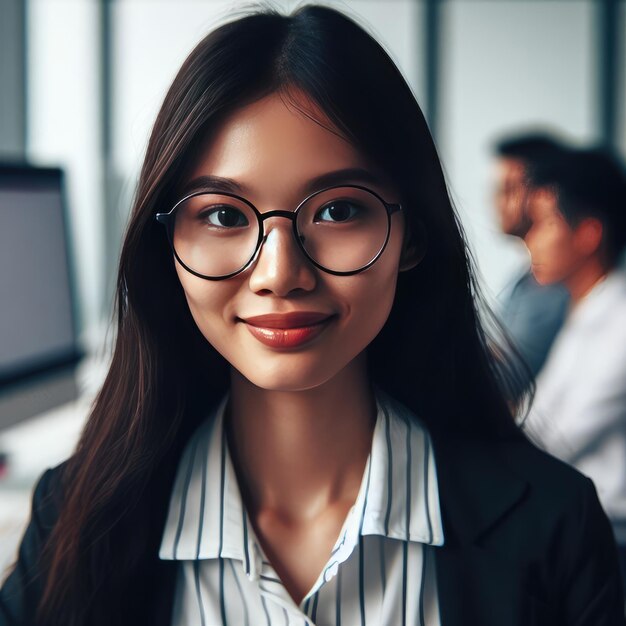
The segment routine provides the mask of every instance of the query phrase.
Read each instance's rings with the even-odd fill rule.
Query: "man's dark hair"
[[[593,217],[600,220],[604,228],[603,240],[609,262],[613,265],[626,245],[626,171],[623,163],[616,153],[603,145],[589,148],[564,150],[549,160],[543,160],[530,167],[527,174],[529,182],[533,187],[549,187],[556,193],[558,208],[567,222],[574,227],[584,218]]]
[[[504,137],[494,143],[494,150],[497,156],[507,158],[518,159],[528,164],[538,161],[551,158],[551,156],[559,151],[564,145],[562,141],[549,133],[528,133]]]

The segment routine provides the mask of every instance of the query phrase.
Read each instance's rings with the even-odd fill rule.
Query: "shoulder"
[[[607,623],[624,625],[624,588],[617,543],[611,523],[599,499],[596,486],[590,477],[544,452],[544,466],[552,468],[551,475],[558,476],[558,483],[553,479],[543,480],[537,472],[533,472],[533,483],[535,491],[540,494],[545,505],[544,511],[548,511],[553,501],[559,505],[553,510],[554,530],[549,547],[555,547],[550,556],[558,555],[559,564],[553,566],[556,572],[557,590],[562,599],[562,613],[565,623],[577,623],[592,624]],[[559,494],[559,485],[563,485],[564,494]],[[579,621],[584,614],[586,621]]]
[[[575,307],[569,316],[572,320],[572,326],[576,327],[580,326],[590,336],[618,333],[624,336],[626,332],[623,321],[626,310],[626,269],[619,269],[609,273],[602,282],[594,287]]]
[[[540,448],[526,438],[515,442],[508,442],[498,447],[498,455],[507,468],[522,480],[528,483],[527,503],[533,510],[541,512],[542,524],[550,520],[560,528],[564,525],[582,521],[584,515],[589,517],[589,522],[608,527],[608,519],[599,502],[595,485],[591,478],[568,463]]]
[[[66,460],[61,463],[51,468],[46,469],[40,476],[34,486],[32,500],[32,515],[36,513],[44,531],[51,529],[59,515],[63,500],[63,476],[69,460]]]
[[[533,321],[541,325],[548,323],[553,323],[555,319],[561,322],[565,316],[570,297],[566,289],[561,284],[542,285],[537,282],[532,273],[528,272],[519,279],[512,288],[509,299],[509,306],[513,306],[518,315],[524,315],[532,317]]]
[[[533,488],[540,494],[546,497],[552,496],[557,492],[562,493],[565,498],[570,497],[580,489],[582,484],[586,483],[589,479],[582,473],[574,467],[539,447],[525,437],[514,440],[497,442],[492,443],[494,451],[508,468],[530,483]]]
[[[556,565],[561,566],[579,549],[585,550],[591,545],[601,543],[605,552],[617,551],[608,517],[600,504],[595,486],[592,480],[577,469],[536,446],[524,436],[511,440],[466,440],[438,446],[437,471],[441,478],[442,494],[459,527],[488,531],[493,541],[516,550],[524,544],[538,555],[560,555],[564,560]],[[463,505],[457,503],[462,499]]]
[[[38,478],[33,489],[31,504],[30,518],[24,535],[22,539],[22,547],[31,547],[42,543],[55,525],[61,511],[63,499],[63,475],[68,463],[68,459],[56,466],[46,469]]]
[[[582,576],[588,576],[597,580],[620,579],[617,546],[610,521],[599,499],[597,489],[592,479],[573,466],[539,448],[529,441],[522,440],[502,447],[499,452],[503,461],[510,470],[528,484],[525,502],[525,531],[533,541],[543,545],[553,559],[558,556],[561,581],[566,587],[567,581]]]
[[[41,591],[41,569],[40,558],[45,543],[58,519],[63,499],[63,474],[68,464],[68,460],[44,471],[36,482],[33,492],[30,516],[19,546],[16,560],[10,568],[3,573],[3,578],[0,582],[0,624],[31,624],[32,612],[36,607]]]
[[[551,604],[556,599],[564,623],[573,623],[588,611],[589,619],[584,624],[602,623],[608,615],[621,616],[618,624],[623,624],[624,594],[616,541],[610,521],[600,502],[595,484],[588,476],[526,440],[499,445],[497,452],[504,468],[526,485],[523,496],[510,512],[508,528],[500,538],[494,537],[492,546],[507,553],[527,574],[529,588],[533,588]],[[502,549],[501,538],[506,537],[507,550]]]
[[[612,293],[609,294],[609,301],[607,304],[607,319],[612,322],[612,326],[614,331],[622,332],[622,335],[626,335],[625,325],[623,323],[626,312],[626,271],[622,270],[615,275],[613,284],[609,285]]]
[[[480,491],[479,478],[484,480],[489,476],[497,476],[503,488],[509,488],[513,483],[526,484],[536,500],[550,501],[553,509],[559,505],[566,506],[573,498],[575,499],[590,481],[588,477],[572,466],[535,445],[524,433],[520,432],[519,436],[504,439],[450,438],[435,437],[436,448],[441,461],[441,470],[454,467],[454,477]]]
[[[522,291],[524,296],[536,297],[542,299],[547,299],[552,302],[557,303],[561,303],[566,302],[569,298],[569,294],[566,288],[562,285],[558,283],[550,284],[545,285],[538,283],[532,272],[530,270],[520,277],[516,284],[518,290]]]

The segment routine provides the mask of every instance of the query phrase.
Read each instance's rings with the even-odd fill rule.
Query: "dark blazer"
[[[465,439],[456,441],[434,442],[446,545],[435,548],[438,587],[442,626],[624,626],[624,597],[615,539],[608,519],[599,502],[594,484],[588,477],[526,441],[492,443]],[[20,547],[18,564],[0,590],[0,622],[1,626],[32,623],[32,612],[41,589],[32,579],[36,557],[59,511],[58,478],[62,464],[43,473],[36,486],[31,517]],[[144,575],[139,576],[135,605],[126,607],[129,625],[170,626],[177,562],[161,560],[155,555],[147,559]]]

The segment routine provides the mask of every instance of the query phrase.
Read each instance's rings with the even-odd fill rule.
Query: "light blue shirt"
[[[540,285],[536,280],[530,270],[526,269],[511,282],[498,296],[500,304],[499,315],[519,351],[535,376],[539,373],[545,362],[552,345],[565,319],[570,299],[568,291],[562,284]]]

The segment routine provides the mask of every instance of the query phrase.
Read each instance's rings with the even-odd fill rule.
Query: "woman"
[[[328,8],[307,5],[288,17],[266,9],[221,26],[202,41],[183,64],[164,101],[149,142],[121,260],[118,285],[118,334],[111,367],[75,453],[63,464],[44,473],[35,490],[32,519],[23,540],[17,565],[2,589],[0,606],[6,623],[69,624],[469,624],[622,624],[623,607],[615,543],[591,481],[534,447],[519,430],[508,407],[504,371],[490,356],[473,297],[478,297],[470,260],[427,126],[408,86],[381,46],[353,21]]]

